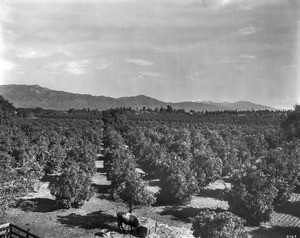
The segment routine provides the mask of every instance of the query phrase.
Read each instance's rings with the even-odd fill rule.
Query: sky
[[[296,0],[0,0],[0,84],[19,84],[38,85],[51,89],[77,93],[115,97],[145,95],[167,102],[174,102],[194,100],[205,100],[219,102],[233,102],[245,100],[282,109],[292,108],[296,103],[300,103],[300,1]]]

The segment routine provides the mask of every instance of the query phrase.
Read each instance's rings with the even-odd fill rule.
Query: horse
[[[130,226],[131,228],[131,233],[133,230],[133,228],[137,228],[136,229],[140,227],[139,222],[136,216],[131,213],[119,212],[117,212],[118,226],[118,227],[120,231],[122,227],[123,232],[124,230],[123,223]]]

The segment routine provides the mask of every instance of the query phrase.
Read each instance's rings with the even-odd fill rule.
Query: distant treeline
[[[280,119],[284,119],[290,111],[278,110],[247,110],[241,111],[235,110],[213,111],[197,111],[191,110],[187,112],[183,109],[173,109],[170,105],[165,108],[157,108],[153,109],[145,107],[141,109],[132,109],[131,107],[110,109],[104,111],[100,111],[96,109],[92,110],[88,108],[80,109],[72,109],[65,111],[37,108],[22,108],[16,109],[17,115],[22,118],[55,118],[78,119],[94,119],[103,120],[107,122],[111,122],[126,118],[130,120],[148,120],[187,121],[195,121],[210,117],[252,117]]]

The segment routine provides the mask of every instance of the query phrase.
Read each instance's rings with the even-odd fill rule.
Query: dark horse
[[[119,230],[121,230],[121,227],[124,231],[123,223],[130,226],[131,228],[131,233],[133,230],[133,228],[139,228],[139,222],[136,216],[131,213],[119,212],[117,212],[118,226]]]

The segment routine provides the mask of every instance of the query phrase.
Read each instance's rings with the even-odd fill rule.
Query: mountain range
[[[230,110],[274,110],[274,108],[245,101],[240,101],[232,103],[227,102],[221,103],[200,100],[194,101],[187,101],[174,103],[172,102],[165,102],[143,95],[116,98],[101,96],[94,96],[87,94],[79,94],[61,91],[57,91],[36,85],[12,85],[0,85],[0,95],[12,103],[15,107],[24,108],[33,108],[38,107],[46,109],[64,110],[68,110],[72,108],[77,109],[81,109],[85,108],[103,110],[111,108],[130,107],[134,109],[146,107],[147,108],[157,108],[170,106],[175,109],[183,109],[187,111],[193,110],[196,111],[207,111]]]

